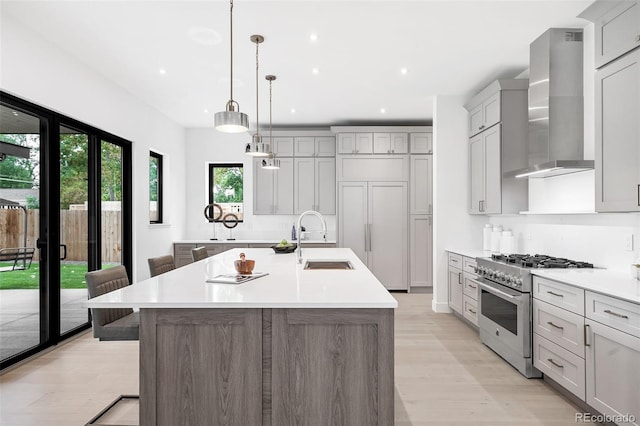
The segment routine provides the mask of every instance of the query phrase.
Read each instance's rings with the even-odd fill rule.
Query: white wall
[[[236,134],[225,134],[210,128],[192,128],[187,130],[187,151],[186,160],[189,166],[186,172],[186,178],[189,185],[186,196],[186,205],[187,223],[185,240],[199,240],[212,238],[213,232],[213,225],[207,222],[203,215],[204,208],[208,203],[208,192],[207,176],[209,163],[244,163],[244,222],[233,229],[233,238],[240,239],[274,240],[289,239],[291,235],[291,228],[297,219],[298,215],[253,215],[253,159],[244,153],[246,143],[251,142],[251,137],[248,133]],[[324,215],[327,222],[329,240],[336,240],[336,215]],[[310,230],[321,229],[320,224],[310,217],[304,219],[305,227]],[[225,239],[229,237],[229,230],[218,224],[216,234],[218,239]],[[316,239],[316,235],[310,235],[309,239]]]
[[[0,88],[9,93],[111,133],[133,142],[133,222],[134,259],[132,280],[136,281],[148,277],[147,258],[170,253],[172,241],[182,237],[185,225],[185,132],[183,128],[100,75],[97,71],[35,33],[27,30],[4,13],[1,18],[2,60],[0,66]],[[166,225],[154,226],[148,224],[148,157],[150,148],[164,154],[165,211]]]
[[[437,312],[449,312],[448,301],[447,249],[482,248],[482,228],[485,218],[468,215],[469,191],[469,165],[467,112],[463,105],[468,100],[462,97],[438,96],[435,101],[433,126],[434,142],[434,259],[434,281],[432,309]]]

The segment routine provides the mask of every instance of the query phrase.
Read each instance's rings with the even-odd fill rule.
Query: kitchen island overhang
[[[140,425],[279,425],[284,424],[307,425],[323,424],[344,425],[392,425],[394,421],[394,310],[398,303],[350,249],[304,249],[305,259],[347,259],[355,268],[351,270],[304,270],[294,254],[275,254],[269,249],[235,249],[88,301],[86,306],[95,308],[126,307],[141,308],[140,347]],[[242,284],[207,283],[206,279],[219,274],[233,273],[233,262],[241,251],[256,262],[256,270],[270,274]]]

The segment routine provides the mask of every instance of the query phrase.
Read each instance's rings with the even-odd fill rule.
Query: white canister
[[[495,253],[499,253],[500,249],[500,242],[502,231],[502,226],[497,225],[493,227],[491,235],[491,251]]]
[[[492,230],[493,228],[491,224],[486,224],[484,228],[483,229],[483,250],[488,251],[492,250],[491,249],[491,238]]]
[[[502,233],[500,241],[500,253],[505,254],[513,254],[514,250],[513,243],[513,236],[511,231],[507,230],[506,230],[502,232]]]

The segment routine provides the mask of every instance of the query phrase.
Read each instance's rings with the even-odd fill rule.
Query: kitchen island
[[[234,249],[88,301],[85,306],[95,308],[140,307],[140,425],[340,425],[349,426],[394,425],[394,341],[393,332],[395,300],[350,249],[303,249],[304,259],[346,259],[354,266],[352,270],[305,270],[297,261],[296,254],[276,254],[270,249]],[[214,276],[235,273],[233,263],[241,251],[256,262],[255,272],[268,272],[267,276],[240,284],[223,284],[206,282]]]

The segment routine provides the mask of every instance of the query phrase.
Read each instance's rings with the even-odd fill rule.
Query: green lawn
[[[20,270],[0,272],[0,290],[11,289],[37,289],[39,286],[39,266],[35,261],[28,270]],[[87,264],[69,264],[63,263],[61,266],[61,288],[67,289],[82,288],[86,288],[86,284],[84,276],[87,271]],[[0,267],[11,266],[13,263],[0,262]]]

